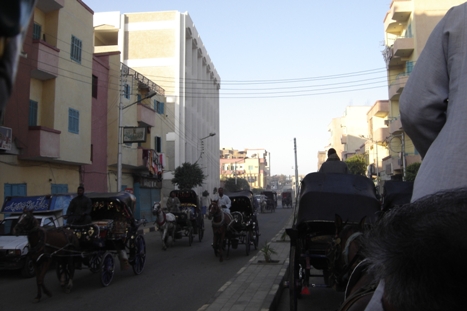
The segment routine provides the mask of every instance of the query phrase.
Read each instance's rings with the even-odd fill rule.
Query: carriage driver
[[[170,196],[167,200],[167,208],[168,212],[173,213],[180,213],[180,205],[181,203],[178,197],[177,198],[175,192],[171,192],[170,195]]]
[[[219,197],[218,204],[218,205],[222,207],[222,210],[226,213],[230,214],[231,201],[229,197],[228,196],[224,194],[224,190],[221,186],[218,190]]]
[[[77,196],[71,200],[66,213],[67,224],[78,225],[83,225],[91,223],[92,221],[90,214],[92,210],[92,202],[89,198],[84,195],[84,187],[79,185],[77,192]]]

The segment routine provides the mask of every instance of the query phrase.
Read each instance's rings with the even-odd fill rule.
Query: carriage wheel
[[[246,234],[245,238],[246,250],[246,255],[248,256],[250,253],[250,243],[252,232],[253,231],[250,231]]]
[[[102,260],[101,271],[101,282],[104,287],[108,287],[113,279],[113,278],[115,270],[115,263],[114,258],[112,254],[108,252],[106,252],[103,256]]]
[[[134,245],[135,249],[135,253],[133,261],[131,262],[134,273],[137,275],[141,274],[144,268],[146,257],[146,246],[144,237],[142,235],[138,235],[135,239]]]
[[[201,242],[204,236],[204,232],[205,228],[204,223],[204,219],[201,219],[201,221],[200,225],[198,229],[198,234],[199,242]]]
[[[289,291],[290,311],[297,311],[297,301],[301,288],[301,284],[299,275],[300,271],[299,260],[299,255],[297,249],[296,251],[296,246],[290,246],[289,267],[289,273],[288,277],[289,281]]]
[[[89,258],[89,262],[88,266],[89,266],[91,272],[94,273],[98,272],[101,266],[102,262],[102,257],[103,259],[102,253],[95,253]]]
[[[191,246],[193,241],[193,229],[191,226],[188,230],[188,236],[189,242],[189,246]]]

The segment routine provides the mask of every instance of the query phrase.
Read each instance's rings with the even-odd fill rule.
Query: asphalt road
[[[49,271],[44,282],[53,293],[53,298],[44,298],[40,303],[34,304],[33,299],[36,294],[35,278],[29,279],[22,279],[20,274],[12,271],[0,271],[0,310],[29,310],[33,307],[35,311],[70,310],[89,310],[162,310],[193,311],[210,302],[215,293],[241,269],[258,251],[253,248],[249,256],[246,256],[245,246],[240,244],[237,249],[231,250],[229,259],[221,264],[215,256],[211,246],[212,236],[210,221],[206,219],[206,229],[203,241],[199,242],[196,236],[192,246],[188,246],[188,241],[186,237],[176,241],[174,246],[163,252],[159,232],[152,232],[145,235],[147,250],[147,260],[142,275],[135,276],[132,270],[122,271],[117,263],[114,279],[109,287],[102,287],[99,274],[93,274],[87,269],[75,271],[74,287],[71,293],[67,294],[62,291],[54,271]],[[266,241],[270,241],[285,224],[292,212],[291,209],[278,208],[275,213],[258,214],[258,219],[260,227],[260,248]]]

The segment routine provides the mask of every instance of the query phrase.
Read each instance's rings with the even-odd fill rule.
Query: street
[[[15,271],[2,271],[0,278],[0,289],[2,293],[0,301],[0,309],[29,310],[33,308],[37,310],[132,310],[164,310],[191,311],[196,310],[209,303],[215,293],[239,271],[258,251],[252,250],[248,257],[245,253],[245,246],[240,244],[237,249],[231,249],[229,258],[221,264],[215,256],[211,246],[212,236],[210,221],[205,219],[206,229],[203,241],[199,242],[196,236],[192,246],[188,246],[188,238],[176,240],[175,245],[167,250],[163,251],[159,232],[152,232],[145,235],[147,251],[147,258],[145,268],[141,275],[135,276],[132,270],[121,271],[117,262],[114,279],[109,287],[103,288],[100,282],[99,274],[93,274],[86,269],[76,271],[74,279],[74,288],[70,294],[64,293],[61,289],[54,270],[49,271],[45,279],[45,284],[53,294],[52,298],[44,297],[40,303],[34,305],[33,300],[36,294],[35,278],[24,279]],[[284,225],[292,213],[292,209],[277,208],[275,213],[258,214],[258,219],[261,233],[259,247],[263,246],[265,242],[271,240]]]

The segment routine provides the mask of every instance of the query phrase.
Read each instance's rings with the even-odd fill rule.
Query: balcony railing
[[[28,143],[27,148],[22,149],[24,151],[19,157],[22,159],[52,159],[60,157],[60,131],[41,126],[30,126],[28,134]]]
[[[38,0],[36,6],[37,8],[45,13],[47,13],[53,11],[58,10],[64,7],[64,4],[65,0]]]
[[[389,85],[389,99],[392,100],[397,100],[400,96],[408,80],[408,78],[410,74],[405,72],[397,75],[395,80]]]
[[[393,47],[394,52],[394,56],[400,57],[403,58],[407,58],[413,53],[414,49],[414,38],[412,37],[400,37],[395,40]]]
[[[143,104],[138,102],[137,107],[137,120],[138,122],[150,127],[154,127],[155,126],[155,122],[156,114],[155,110],[153,109],[148,105]]]
[[[56,78],[58,75],[58,68],[59,56],[60,50],[57,48],[50,45],[44,41],[40,40],[33,40],[31,52],[31,67],[33,68],[31,72],[31,77],[41,80],[47,80]]]

